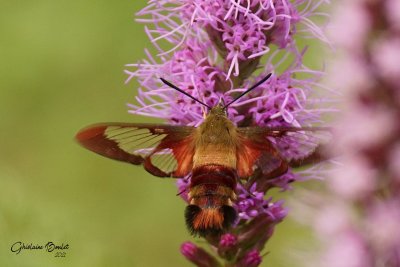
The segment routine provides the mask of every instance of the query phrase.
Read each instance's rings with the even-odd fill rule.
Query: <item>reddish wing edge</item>
[[[251,176],[254,171],[254,166],[258,166],[261,170],[264,176],[264,177],[273,178],[286,173],[289,167],[298,167],[323,161],[326,159],[321,151],[323,151],[320,144],[315,148],[314,152],[304,158],[294,159],[289,160],[282,157],[278,150],[274,146],[266,137],[274,137],[278,138],[284,136],[287,132],[316,131],[331,132],[331,128],[327,127],[246,127],[238,128],[239,138],[239,147],[237,155],[237,159],[238,173],[239,177],[246,178]]]
[[[246,134],[241,133],[239,136],[239,146],[237,152],[237,164],[238,174],[242,179],[250,177],[254,171],[254,166],[258,166],[266,177],[275,177],[285,173],[288,169],[288,165],[286,161],[282,158],[278,152],[268,140],[259,135],[250,133]]]
[[[116,142],[106,138],[104,135],[104,133],[109,125],[104,124],[100,124],[87,127],[81,130],[76,134],[75,139],[84,147],[96,153],[109,158],[130,163],[137,165],[142,164],[144,160],[142,157],[133,155],[126,152],[119,148]]]
[[[188,174],[191,170],[191,164],[194,152],[193,137],[194,127],[186,126],[174,126],[159,124],[112,123],[101,123],[86,127],[78,132],[75,137],[79,144],[91,151],[108,158],[129,163],[136,165],[142,164],[147,171],[156,176],[163,177],[182,177]],[[152,158],[156,153],[168,149],[172,150],[171,156],[173,156],[177,165],[175,170],[169,172],[161,170],[152,162]],[[126,151],[121,147],[123,138],[130,138],[130,141],[137,141],[141,139],[150,146],[142,148],[148,148],[148,153],[137,154],[133,151]],[[107,135],[107,130],[113,127],[126,131],[112,136]],[[147,133],[135,134],[135,131],[146,130]],[[117,135],[121,136],[120,141]],[[156,140],[156,142],[151,142],[151,140]],[[170,166],[172,161],[169,159]]]

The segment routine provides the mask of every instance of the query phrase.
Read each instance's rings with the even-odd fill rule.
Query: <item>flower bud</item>
[[[225,233],[227,234],[222,235],[219,242],[218,251],[219,255],[229,260],[235,256],[238,249],[237,244],[237,237],[234,235],[230,233]]]
[[[245,255],[242,259],[237,266],[256,267],[260,265],[262,261],[262,258],[258,250],[252,250],[245,254]]]
[[[216,267],[220,266],[217,260],[207,252],[203,249],[190,242],[186,242],[181,245],[180,251],[186,258],[197,266],[202,267]]]

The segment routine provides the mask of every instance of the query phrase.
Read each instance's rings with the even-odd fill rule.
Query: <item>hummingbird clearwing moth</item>
[[[314,131],[325,130],[322,128],[302,127],[277,127],[273,128],[261,127],[236,127],[232,121],[227,117],[226,108],[242,96],[269,78],[271,73],[227,105],[219,104],[214,107],[210,107],[163,79],[165,84],[181,92],[210,109],[204,120],[198,127],[157,124],[123,123],[102,123],[89,126],[78,132],[76,139],[84,147],[105,157],[137,165],[141,165],[150,173],[155,176],[181,178],[191,174],[191,180],[189,192],[189,203],[185,212],[186,223],[190,232],[195,235],[205,236],[209,234],[219,234],[227,230],[236,220],[236,212],[232,205],[236,198],[235,190],[239,179],[247,179],[252,175],[256,166],[260,168],[265,176],[273,178],[286,173],[292,160],[284,158],[268,137],[280,138],[291,132]]]

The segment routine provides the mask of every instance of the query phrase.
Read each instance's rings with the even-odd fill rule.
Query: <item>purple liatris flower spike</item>
[[[138,63],[127,65],[128,82],[135,77],[140,84],[135,104],[129,104],[129,113],[165,119],[170,124],[197,127],[202,123],[207,112],[204,106],[187,96],[173,89],[159,78],[166,79],[192,97],[212,108],[219,103],[229,103],[235,99],[226,109],[227,116],[236,127],[266,127],[273,128],[306,127],[321,124],[323,116],[334,111],[329,105],[330,100],[321,97],[320,92],[327,90],[317,82],[324,73],[307,68],[304,62],[307,49],[298,46],[296,39],[314,37],[327,43],[320,27],[313,22],[312,17],[324,15],[317,8],[325,1],[302,0],[291,1],[285,0],[195,0],[191,1],[173,0],[150,0],[148,6],[139,12],[137,20],[146,23],[146,31],[157,52],[156,56],[146,50],[147,58]],[[282,201],[264,197],[271,188],[291,189],[289,184],[301,179],[301,172],[294,173],[290,167],[284,174],[275,174],[270,170],[276,162],[267,157],[260,157],[254,169],[254,174],[231,188],[234,192],[228,206],[233,206],[238,216],[232,227],[221,235],[205,235],[207,241],[213,248],[214,256],[192,243],[183,243],[181,250],[183,255],[198,266],[215,266],[217,256],[230,266],[257,266],[261,264],[260,252],[273,233],[276,225],[283,220],[287,213]],[[311,156],[317,154],[319,136],[302,131],[278,132],[267,140],[280,157],[295,167],[306,165]],[[192,179],[191,175],[177,181],[179,195],[188,202],[194,198],[190,193]],[[272,72],[268,80],[249,93],[236,100],[236,97],[261,80]],[[313,178],[318,175],[312,168],[302,171]],[[190,205],[189,214],[196,212],[194,205]],[[201,257],[206,258],[208,263],[201,262]],[[216,216],[218,223],[222,219]],[[204,225],[210,221],[203,220]]]

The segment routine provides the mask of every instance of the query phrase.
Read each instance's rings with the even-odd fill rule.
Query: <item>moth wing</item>
[[[332,143],[332,130],[328,127],[275,127],[273,128],[267,128],[265,132],[266,137],[270,140],[283,158],[288,162],[291,167],[300,167],[305,165],[317,163],[328,159],[325,151],[328,144]]]
[[[289,166],[296,167],[325,160],[321,151],[321,144],[326,143],[327,137],[330,133],[330,129],[326,127],[243,127],[238,129],[239,141],[238,154],[237,156],[239,177],[250,177],[258,166],[265,176],[274,177],[284,174],[287,170]]]
[[[275,177],[286,172],[288,167],[286,162],[282,158],[276,149],[272,145],[270,141],[259,135],[254,134],[250,131],[242,131],[239,127],[239,141],[237,151],[237,168],[239,177],[244,178],[249,178],[258,166],[265,176]]]
[[[150,124],[120,123],[101,123],[86,127],[77,133],[76,140],[85,148],[103,156],[116,160],[130,163],[136,165],[143,165],[148,172],[156,176],[163,177],[182,177],[191,172],[194,150],[194,139],[193,139],[195,128],[188,126],[178,126]]]

